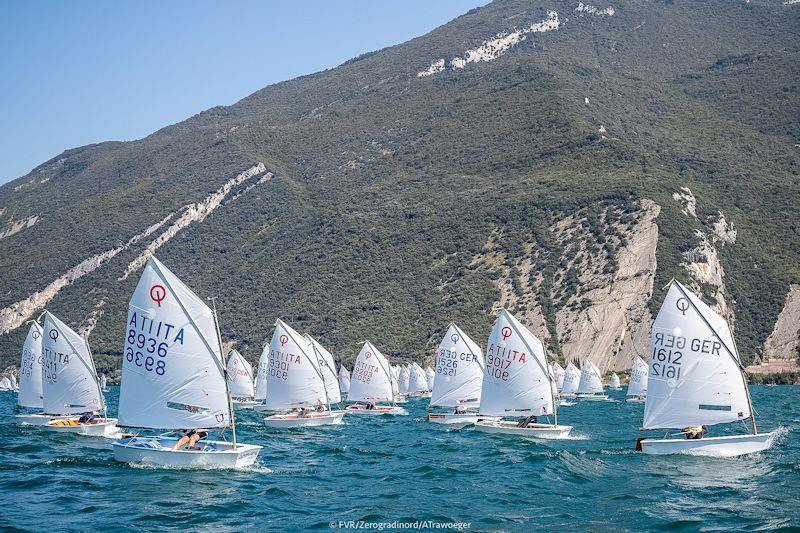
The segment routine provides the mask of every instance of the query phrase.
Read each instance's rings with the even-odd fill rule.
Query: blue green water
[[[577,527],[583,530],[746,530],[800,527],[800,387],[755,387],[751,388],[762,429],[784,428],[773,449],[755,456],[726,459],[681,456],[653,457],[633,452],[644,406],[619,402],[585,402],[560,410],[560,422],[573,425],[580,439],[544,443],[479,433],[470,429],[447,431],[424,421],[428,401],[420,399],[405,404],[410,416],[359,417],[347,415],[344,426],[283,431],[266,429],[255,412],[240,412],[237,425],[240,441],[265,445],[255,468],[232,471],[172,470],[129,466],[114,462],[108,441],[20,426],[13,422],[15,394],[0,392],[0,525],[35,531],[105,529],[113,526],[143,530],[162,528],[216,529],[228,531],[315,528],[328,530],[331,521],[408,522],[416,520],[471,523],[471,530],[551,530]],[[117,388],[107,394],[110,406],[116,406]],[[614,392],[613,398],[623,400],[622,392]]]

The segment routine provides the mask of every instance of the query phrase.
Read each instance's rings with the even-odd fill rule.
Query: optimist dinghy
[[[348,400],[356,403],[350,405],[345,409],[348,413],[372,415],[381,415],[385,414],[398,415],[404,415],[408,414],[406,410],[394,405],[399,394],[397,388],[397,382],[393,380],[389,363],[384,355],[367,340],[358,355],[351,378],[351,384]],[[393,405],[382,405],[377,402],[391,402]]]
[[[339,370],[339,375],[338,373],[339,381],[339,387],[341,398],[346,399],[350,389],[350,372],[342,365]]]
[[[498,433],[544,439],[558,439],[568,437],[572,427],[558,424],[555,398],[553,392],[555,385],[553,376],[549,370],[543,346],[540,340],[507,311],[503,309],[496,321],[488,341],[485,371],[482,386],[480,411],[482,415],[528,417],[521,422],[502,420],[482,420],[475,423],[476,430],[488,433]],[[530,422],[530,416],[554,416],[554,424]]]
[[[610,381],[609,386],[610,390],[618,391],[621,390],[621,384],[619,376],[615,373],[613,373],[610,379]]]
[[[680,432],[694,438],[637,439],[637,450],[656,455],[673,454],[686,454],[731,457],[763,451],[772,447],[776,432],[758,433],[746,379],[732,333],[725,319],[715,312],[679,282],[673,280],[652,329],[649,373],[642,430],[687,428]],[[752,434],[705,437],[705,426],[748,420],[752,423]],[[704,430],[698,434],[698,426]]]
[[[117,438],[119,434],[115,419],[105,417],[106,406],[90,349],[86,340],[49,312],[45,312],[42,342],[42,415],[28,415],[21,418],[22,423],[33,425],[60,432],[66,432],[89,436]]]
[[[608,398],[604,393],[604,389],[602,383],[601,374],[596,365],[587,358],[583,363],[578,389],[576,393],[576,398],[586,400],[607,400]]]
[[[236,349],[231,349],[228,355],[227,366],[228,385],[232,398],[234,407],[243,409],[252,408],[260,403],[253,399],[255,394],[252,367],[240,353]]]
[[[215,429],[232,428],[233,442],[200,439],[192,449],[173,450],[177,438],[164,436],[151,437],[139,436],[120,439],[112,444],[115,461],[173,467],[225,468],[250,466],[255,461],[262,446],[237,443],[234,412],[230,394],[215,311],[211,309],[178,278],[154,257],[150,255],[130,303],[126,330],[119,404],[120,425],[129,428],[180,430],[196,428]]]
[[[17,402],[19,406],[29,410],[38,410],[38,412],[28,412],[24,414],[17,415],[16,419],[18,423],[29,425],[46,425],[55,418],[41,412],[43,407],[42,374],[42,364],[43,360],[42,349],[42,342],[43,330],[41,325],[33,321],[30,328],[23,346],[20,368],[19,390]]]
[[[100,386],[102,391],[104,392],[108,392],[107,378],[105,374],[101,374],[100,379]]]
[[[266,399],[267,383],[267,378],[269,371],[268,367],[269,357],[269,343],[263,349],[258,364],[258,370],[255,379],[255,391],[254,400],[257,404],[252,408],[257,412],[261,413],[269,411],[264,404],[264,400]]]
[[[327,367],[326,356],[315,349],[311,342],[278,318],[275,325],[275,330],[270,343],[266,408],[280,413],[265,418],[265,426],[277,428],[284,428],[341,424],[345,411],[331,411],[329,393],[335,390],[338,396],[338,383],[335,383],[335,374]]]
[[[435,371],[429,366],[425,367],[425,372],[428,388],[428,390],[432,392],[435,381]]]
[[[479,420],[497,420],[501,418],[478,415],[484,371],[484,362],[483,353],[479,346],[456,325],[451,323],[438,348],[436,362],[436,378],[433,382],[433,387],[430,408],[450,408],[452,412],[432,412],[428,414],[428,421],[433,423],[462,426],[475,423]]]
[[[416,362],[409,364],[409,372],[408,395],[410,397],[429,397],[430,395],[428,388],[425,372]]]
[[[633,403],[644,403],[646,395],[648,378],[648,365],[637,355],[631,372],[631,376],[626,394],[626,402]]]
[[[571,361],[565,370],[565,375],[560,396],[563,398],[570,398],[575,396],[579,385],[581,372]]]

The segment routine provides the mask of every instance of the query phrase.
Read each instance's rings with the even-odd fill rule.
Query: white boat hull
[[[604,394],[576,394],[575,398],[580,400],[599,401],[603,401],[608,400],[608,396]]]
[[[279,428],[310,427],[341,424],[346,411],[327,411],[319,413],[310,413],[306,416],[302,418],[298,417],[297,413],[273,415],[264,419],[265,426]]]
[[[235,450],[230,442],[201,440],[197,444],[203,446],[212,445],[216,451],[180,450],[171,450],[178,439],[171,437],[134,437],[115,441],[112,445],[114,453],[114,459],[120,462],[179,468],[238,468],[250,466],[254,464],[262,447],[257,445],[243,444],[238,444]],[[157,447],[146,447],[148,443],[156,443]]]
[[[348,413],[354,414],[377,415],[407,415],[408,413],[404,408],[396,406],[390,406],[378,405],[371,409],[367,409],[364,405],[355,404],[348,407],[344,410]]]
[[[64,416],[53,416],[36,413],[29,414],[22,414],[15,417],[19,424],[35,426],[47,426],[51,421],[68,419],[72,417]]]
[[[449,425],[470,425],[482,420],[496,421],[502,417],[497,417],[482,415],[475,413],[463,413],[459,414],[453,413],[428,413],[428,422]]]
[[[252,409],[260,405],[264,405],[259,402],[255,401],[237,401],[233,401],[234,408],[239,409]]]
[[[629,397],[631,398],[627,398],[626,401],[628,403],[645,403],[646,400],[643,398],[633,397]]]
[[[576,405],[576,403],[572,401],[560,400],[559,399],[557,403],[559,407],[567,407]]]
[[[715,437],[708,437],[701,439],[640,439],[639,444],[643,453],[653,455],[665,455],[678,454],[723,457],[732,457],[759,452],[768,449],[772,446],[776,434],[774,431],[769,433]]]
[[[497,434],[507,434],[539,439],[560,439],[567,438],[573,426],[560,425],[556,426],[545,424],[531,424],[526,427],[519,427],[516,421],[499,421],[480,421],[475,423],[475,429],[482,432]]]
[[[119,438],[121,434],[120,428],[116,426],[117,419],[112,418],[108,418],[101,422],[87,423],[77,423],[78,417],[67,418],[52,420],[47,425],[40,426],[49,430],[64,433],[71,433],[88,436],[111,438]]]

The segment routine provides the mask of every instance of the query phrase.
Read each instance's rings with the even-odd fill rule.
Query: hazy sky
[[[136,139],[215,105],[229,105],[266,85],[337,65],[354,56],[418,36],[488,0],[368,0],[216,1],[48,1],[5,0],[0,5],[0,183],[19,177],[65,149],[101,141]]]

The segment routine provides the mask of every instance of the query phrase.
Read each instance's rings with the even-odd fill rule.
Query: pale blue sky
[[[164,1],[50,1],[4,0],[0,8],[0,183],[19,177],[65,149],[101,141],[136,139],[216,105],[228,105],[267,85],[335,66],[352,57],[424,34],[487,0],[371,0],[219,1],[176,0]]]

